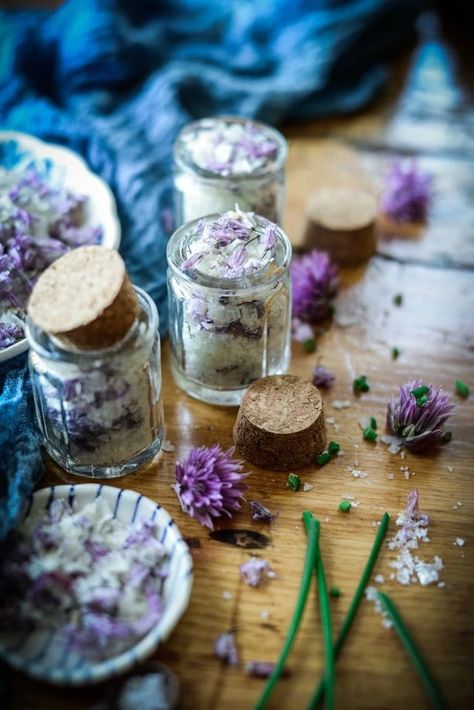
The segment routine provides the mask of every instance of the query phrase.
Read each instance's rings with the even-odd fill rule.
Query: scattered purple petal
[[[248,661],[245,666],[246,673],[251,676],[257,678],[268,678],[272,673],[275,667],[275,663],[268,661]],[[286,678],[290,677],[291,673],[289,669],[284,668],[281,673],[280,678]]]
[[[258,522],[263,522],[270,523],[274,521],[277,515],[272,513],[269,509],[257,500],[253,500],[249,502],[251,513],[251,517],[253,521]]]
[[[432,384],[428,384],[427,402],[421,406],[411,391],[423,385],[422,380],[417,379],[401,385],[399,389],[399,396],[391,399],[387,405],[387,412],[386,425],[389,432],[399,438],[401,444],[415,452],[424,451],[442,442],[443,432],[442,426],[456,407],[450,402],[448,396],[441,387],[435,388]]]
[[[206,527],[213,529],[213,518],[217,518],[224,514],[232,518],[232,513],[240,509],[244,491],[246,487],[242,480],[249,474],[242,473],[243,465],[241,461],[232,459],[234,448],[224,452],[218,443],[208,448],[204,446],[192,448],[188,456],[184,461],[176,463],[176,482],[172,487],[179,499],[183,511]]]
[[[240,565],[240,573],[242,578],[249,586],[256,587],[260,585],[265,575],[268,578],[273,578],[276,576],[268,560],[251,557],[250,559]]]
[[[314,368],[312,381],[315,386],[319,388],[327,388],[331,387],[335,380],[335,375],[324,367],[319,365]]]
[[[314,250],[305,255],[294,257],[291,266],[291,272],[293,296],[293,317],[308,323],[317,323],[330,315],[332,311],[332,301],[337,294],[338,288],[337,266],[332,263],[327,253]]]
[[[224,663],[231,666],[238,666],[240,662],[235,640],[235,634],[232,632],[225,632],[217,637],[214,643],[214,654]]]
[[[381,208],[383,212],[395,221],[404,223],[415,222],[421,222],[426,219],[432,195],[432,176],[418,167],[416,161],[406,162],[398,160],[394,162],[390,168],[386,178],[385,189],[381,198]]]

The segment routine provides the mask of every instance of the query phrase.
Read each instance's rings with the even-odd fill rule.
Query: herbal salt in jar
[[[241,210],[254,212],[276,223],[282,224],[285,196],[285,183],[284,168],[287,152],[287,145],[283,136],[270,126],[257,122],[235,117],[205,118],[190,124],[181,131],[174,146],[174,183],[176,226],[180,225],[204,215],[234,209],[237,204]]]
[[[124,475],[151,459],[160,449],[163,433],[160,352],[158,313],[155,304],[145,292],[131,284],[122,259],[116,251],[99,246],[79,247],[63,256],[46,269],[35,284],[29,300],[26,333],[30,347],[29,363],[37,416],[46,450],[55,461],[69,472],[86,476],[107,478]]]
[[[44,445],[48,453],[58,464],[71,473],[94,477],[118,477],[135,470],[151,458],[160,450],[163,434],[161,390],[160,345],[158,329],[158,314],[155,304],[145,292],[135,286],[139,306],[138,317],[124,338],[116,344],[100,350],[69,348],[43,331],[28,318],[27,325],[27,336],[30,346],[29,362],[38,421],[44,438]]]
[[[210,215],[183,226],[174,233],[168,245],[168,281],[170,320],[170,338],[173,372],[178,385],[192,396],[211,403],[231,405],[238,404],[247,386],[253,381],[265,375],[284,373],[288,368],[290,357],[291,302],[289,270],[291,246],[287,237],[279,227],[262,217],[240,211],[230,211],[219,215]]]

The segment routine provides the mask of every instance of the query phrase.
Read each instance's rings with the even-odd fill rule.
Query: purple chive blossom
[[[271,523],[277,517],[276,514],[272,514],[270,510],[260,502],[256,500],[249,501],[251,512],[251,517],[253,521],[258,522],[262,522]]]
[[[313,370],[313,376],[312,381],[315,386],[319,388],[330,388],[335,380],[335,375],[328,370],[324,367],[318,364]]]
[[[293,317],[309,323],[317,323],[331,314],[332,300],[336,295],[338,288],[337,267],[331,261],[327,253],[314,250],[304,256],[294,257],[291,266],[291,270],[293,297]]]
[[[251,676],[257,678],[268,678],[272,673],[275,667],[275,663],[268,661],[250,661],[246,663],[245,668],[246,673]],[[284,668],[281,673],[281,678],[288,678],[291,674],[290,670]]]
[[[268,224],[266,227],[261,239],[261,244],[265,250],[269,250],[273,249],[276,243],[276,225],[272,224]]]
[[[390,168],[386,178],[385,189],[381,198],[381,210],[396,222],[420,222],[426,219],[427,214],[432,194],[432,176],[418,167],[415,161],[408,163],[401,161],[395,161]]]
[[[235,641],[235,636],[233,632],[227,632],[218,636],[214,643],[214,652],[215,656],[228,665],[237,666],[240,664],[240,660]]]
[[[208,528],[214,529],[212,518],[217,518],[224,514],[232,518],[232,512],[240,509],[243,498],[243,492],[246,488],[243,479],[247,474],[242,473],[243,463],[232,459],[234,447],[224,452],[218,443],[208,448],[204,446],[192,448],[187,458],[183,461],[176,461],[176,483],[172,486],[178,497],[183,510],[190,516]]]
[[[412,391],[424,385],[420,379],[405,383],[400,386],[398,397],[393,398],[387,403],[386,429],[392,434],[400,438],[402,444],[413,451],[420,451],[425,450],[437,444],[441,441],[443,434],[442,426],[455,409],[455,405],[450,402],[448,396],[441,387],[435,388],[432,384],[428,385],[427,399],[425,403],[421,405]]]
[[[240,574],[243,580],[250,586],[255,587],[259,586],[263,579],[264,575],[269,578],[273,578],[276,576],[268,560],[263,560],[256,557],[251,557],[250,559],[240,565]]]

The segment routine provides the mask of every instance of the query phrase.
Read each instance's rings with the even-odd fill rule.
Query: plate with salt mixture
[[[129,670],[149,657],[170,634],[187,608],[192,586],[192,560],[188,548],[172,518],[160,505],[134,491],[96,484],[55,485],[36,491],[27,505],[22,521],[10,538],[0,577],[0,658],[8,664],[32,677],[58,685],[80,686],[99,682]]]

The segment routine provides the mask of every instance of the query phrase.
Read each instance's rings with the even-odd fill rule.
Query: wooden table
[[[343,595],[332,603],[334,628],[338,630],[369,552],[382,510],[393,515],[389,536],[395,531],[394,519],[415,486],[420,490],[421,508],[430,515],[430,542],[421,549],[423,559],[442,556],[444,588],[400,585],[388,580],[393,552],[383,549],[376,571],[388,581],[382,586],[394,597],[452,708],[467,708],[472,697],[473,539],[473,399],[459,402],[452,420],[453,441],[434,456],[390,455],[384,445],[363,442],[358,418],[373,414],[382,425],[388,396],[396,393],[398,384],[417,376],[451,390],[458,376],[474,386],[473,355],[474,179],[474,102],[457,77],[455,52],[446,44],[423,40],[416,50],[395,68],[394,81],[385,99],[358,116],[287,128],[290,150],[288,174],[289,192],[287,230],[296,246],[301,243],[304,207],[310,190],[319,183],[366,180],[378,190],[383,172],[393,154],[417,154],[422,165],[435,174],[437,190],[428,226],[417,230],[392,230],[381,224],[378,254],[366,267],[343,271],[338,313],[355,315],[355,325],[343,328],[334,323],[321,334],[316,354],[303,354],[300,345],[294,348],[291,371],[307,378],[318,361],[337,373],[336,384],[325,397],[326,416],[336,421],[328,426],[330,436],[342,443],[343,455],[321,469],[310,467],[297,473],[314,488],[294,493],[285,488],[286,474],[259,470],[250,465],[248,499],[259,499],[280,514],[271,528],[251,522],[247,505],[227,526],[257,530],[268,536],[268,547],[256,553],[269,559],[278,576],[260,589],[249,588],[239,579],[239,566],[251,552],[210,539],[208,531],[182,513],[171,487],[176,457],[185,457],[191,446],[215,443],[230,447],[236,410],[214,407],[191,400],[174,385],[168,366],[168,346],[163,347],[164,405],[168,439],[176,446],[176,453],[165,453],[144,471],[118,482],[160,501],[174,517],[184,536],[191,539],[195,570],[194,589],[188,610],[168,642],[156,654],[180,676],[184,709],[251,708],[261,692],[263,681],[247,677],[242,670],[222,666],[212,655],[215,637],[233,626],[242,660],[274,660],[281,646],[296,599],[305,549],[301,512],[310,509],[322,522],[322,547],[329,584],[339,586]],[[337,667],[337,708],[422,708],[428,706],[415,674],[392,631],[385,629],[370,603],[364,602]],[[276,708],[303,708],[322,669],[322,639],[314,589],[289,662],[293,676],[279,683],[269,706]],[[75,691],[50,688],[12,673],[14,708],[82,709],[91,707],[103,697],[104,687]],[[362,372],[368,375],[372,390],[358,398],[352,396],[351,381]],[[343,495],[351,495],[361,504],[345,515],[337,510]],[[330,405],[334,399],[349,399],[351,407],[340,411]],[[44,484],[62,480],[51,466]],[[353,478],[351,466],[369,473],[366,478]],[[356,147],[368,174],[363,175],[352,148]],[[392,345],[401,349],[399,360],[391,360]],[[395,307],[392,296],[403,293],[403,305]],[[466,539],[463,548],[453,545],[456,536]],[[411,477],[407,480],[399,467],[408,466]]]

